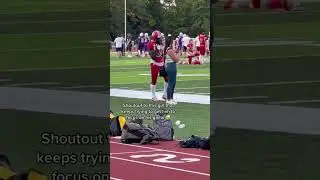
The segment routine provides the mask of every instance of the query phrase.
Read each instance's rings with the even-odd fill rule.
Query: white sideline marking
[[[240,87],[257,86],[264,86],[277,85],[281,85],[298,84],[307,84],[320,83],[320,80],[316,80],[312,81],[313,80],[309,81],[288,81],[272,82],[259,83],[243,84],[231,84],[215,85],[211,87],[218,88],[223,88],[236,87]]]
[[[11,79],[0,79],[0,82],[4,82],[13,81]]]
[[[180,92],[178,93],[187,94],[199,94],[201,93],[197,93],[190,91],[186,91],[184,92]],[[178,89],[177,88],[177,90],[178,90]]]
[[[66,67],[46,68],[28,68],[14,69],[10,69],[0,70],[0,72],[19,72],[38,71],[57,70],[65,70],[84,69],[89,69],[102,68],[106,68],[110,66],[104,65],[98,65],[96,66],[80,66]],[[290,58],[309,57],[319,57],[320,55],[320,54],[307,54],[309,55],[305,55],[285,56],[271,56],[267,57],[247,58],[234,58],[226,59],[216,60],[213,62],[226,62],[239,61],[258,60],[271,59]],[[125,70],[132,69],[148,69],[144,67],[131,67],[129,68],[118,68],[121,69]],[[190,81],[188,80],[179,80],[182,81]],[[115,83],[118,84],[123,84],[121,83]]]
[[[137,84],[142,84],[146,85],[146,83],[144,82],[139,81],[141,82],[137,82],[125,83],[118,83],[110,82],[111,85],[127,85],[130,84],[128,85]],[[184,79],[186,80],[179,79],[181,80],[177,80],[177,82],[186,82],[191,80],[189,79]],[[208,79],[200,79],[203,80],[210,80]],[[208,88],[210,87],[205,87]]]
[[[66,70],[83,69],[90,69],[101,68],[105,68],[109,66],[103,65],[98,65],[96,66],[80,66],[68,67],[64,67],[48,68],[30,68],[14,69],[0,70],[0,72],[22,72],[35,71],[39,71],[56,70]]]
[[[61,87],[56,88],[59,89],[76,89],[91,88],[102,88],[107,86],[99,85],[84,85],[82,86],[75,86]]]
[[[223,102],[215,101],[210,104],[212,113],[211,118],[217,120],[210,122],[216,124],[215,126],[222,127],[246,129],[281,132],[285,132],[299,134],[305,134],[320,135],[320,113],[319,108],[291,107],[276,105],[268,105],[241,103]],[[10,109],[39,112],[46,112],[60,114],[80,115],[105,118],[106,114],[105,104],[108,96],[104,94],[89,92],[91,93],[72,91],[52,90],[32,88],[12,87],[0,87],[0,109]],[[142,92],[146,98],[151,93]],[[141,148],[149,149],[151,147],[135,146]],[[181,152],[171,152],[181,154]],[[209,96],[207,96],[209,101]]]
[[[208,77],[211,75],[209,74],[185,74],[179,73],[178,72],[177,77]],[[144,76],[150,76],[150,73],[147,74],[147,73],[143,74],[139,74],[139,75]]]
[[[142,153],[146,153],[151,152],[162,151],[160,150],[147,150],[145,151],[138,151],[126,152],[114,153],[110,153],[110,155],[118,155],[129,154]]]
[[[320,102],[320,99],[312,99],[310,100],[298,100],[286,101],[282,101],[268,102],[268,104],[290,104],[305,103],[316,103]]]
[[[234,100],[249,99],[256,99],[269,98],[266,96],[243,96],[239,97],[234,97],[220,98],[216,98],[212,99],[213,101],[226,100]]]
[[[320,83],[320,80],[316,80],[312,81],[287,81],[273,82],[257,83],[239,84],[229,84],[215,85],[211,87],[213,88],[223,88],[240,87],[258,86],[264,86],[281,85],[298,84],[307,84]],[[177,90],[195,89],[210,89],[210,87],[189,87],[185,88],[177,88]]]
[[[115,157],[111,156],[110,158],[111,158],[124,161],[136,163],[146,165],[157,167],[168,169],[171,169],[172,170],[185,172],[195,174],[207,176],[210,176],[210,174],[198,172],[196,171],[187,170],[183,169],[175,168],[167,166],[160,165],[149,163],[139,161],[131,160],[123,158]]]
[[[210,87],[208,86],[206,87],[193,87],[181,88],[177,88],[177,90],[181,90],[192,89],[210,89]],[[190,81],[190,80],[189,79],[189,81]]]
[[[109,178],[112,180],[124,180],[122,179],[111,177]]]
[[[132,90],[146,90],[146,88],[135,88]],[[123,88],[122,86],[121,88]],[[111,89],[111,86],[110,87]],[[158,89],[157,88],[157,90],[158,90]]]
[[[151,100],[151,96],[148,96],[148,91],[143,91],[129,90],[114,88],[115,89],[110,89],[110,96],[115,97],[120,97],[131,98],[142,99]],[[175,97],[179,102],[191,103],[198,104],[210,104],[210,96],[200,95],[188,94],[184,94],[177,93],[176,92]],[[163,95],[161,93],[157,93],[157,96],[160,97]]]
[[[121,139],[121,136],[117,136],[115,137],[111,137],[114,139]]]
[[[61,83],[55,82],[40,82],[36,83],[36,82],[34,83],[20,83],[5,85],[8,87],[14,87],[27,86],[31,86],[46,85],[58,85]]]
[[[126,146],[136,147],[141,148],[152,150],[156,150],[168,152],[176,154],[180,154],[192,156],[204,158],[206,158],[210,159],[210,156],[205,156],[196,154],[186,153],[177,151],[165,150],[167,149],[154,148],[145,146],[141,146],[132,144],[124,144],[119,142],[111,141],[110,142],[110,143]]]

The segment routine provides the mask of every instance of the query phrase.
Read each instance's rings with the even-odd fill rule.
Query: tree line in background
[[[127,0],[127,33],[131,33],[133,37],[137,37],[141,32],[150,34],[154,30],[159,30],[166,34],[170,33],[177,36],[180,31],[194,37],[201,32],[209,33],[210,25],[210,0],[133,0]],[[117,36],[124,34],[124,0],[110,0],[109,22],[108,22],[110,33],[110,37],[112,40]],[[176,3],[173,5],[173,1]]]

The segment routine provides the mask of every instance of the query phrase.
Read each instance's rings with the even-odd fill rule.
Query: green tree
[[[180,31],[189,35],[194,36],[201,31],[208,32],[210,24],[210,0],[162,0],[164,1],[157,0],[127,0],[127,32],[129,32],[135,37],[141,32],[150,32],[156,29],[166,33],[169,33],[177,35]],[[111,37],[124,33],[124,0],[110,0],[110,9],[109,28]]]

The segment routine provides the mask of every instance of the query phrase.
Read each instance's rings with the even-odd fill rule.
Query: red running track
[[[117,139],[110,139],[111,153],[110,151],[111,159],[111,165],[110,169],[112,180],[142,180],[146,179],[159,180],[177,180],[181,179],[188,180],[210,180],[210,152],[196,149],[184,149],[177,147],[177,141],[163,142],[157,145],[145,145],[123,144]]]

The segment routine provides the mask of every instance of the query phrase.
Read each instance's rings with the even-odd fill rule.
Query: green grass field
[[[109,79],[111,88],[117,88],[144,91],[148,91],[149,77],[141,75],[149,72],[147,59],[125,58],[109,58],[109,52],[104,44],[92,43],[92,41],[106,39],[108,29],[105,24],[105,1],[56,1],[16,0],[1,4],[0,11],[0,86],[23,87],[104,93],[108,92]],[[211,76],[178,77],[177,93],[209,95],[211,77],[211,92],[215,101],[228,102],[243,102],[247,103],[319,108],[319,91],[320,73],[318,73],[320,41],[317,4],[305,5],[306,11],[282,14],[276,13],[268,13],[216,10],[216,47],[211,66]],[[265,179],[282,180],[319,180],[318,168],[320,141],[318,136],[287,134],[225,128],[218,128],[213,142],[212,159],[212,177],[216,179],[231,180]],[[1,123],[0,152],[9,155],[13,165],[20,171],[33,167],[48,173],[59,166],[36,165],[35,156],[36,151],[50,152],[54,151],[59,152],[65,151],[65,147],[50,146],[46,148],[38,142],[42,131],[54,131],[62,133],[94,133],[107,127],[105,118],[98,118],[1,109],[0,114]],[[176,136],[186,136],[192,134],[209,135],[209,105],[186,103],[179,103],[172,118],[186,123],[186,129],[177,129]],[[123,103],[151,103],[150,100],[127,98],[111,97],[110,104],[112,110],[121,114]],[[209,74],[209,66],[186,66],[178,66],[180,74]],[[97,148],[75,147],[68,147],[68,152],[93,151]],[[64,171],[78,172],[89,167],[79,166],[67,166]],[[92,169],[88,169],[91,173],[107,169],[106,165]],[[160,78],[158,90],[162,91],[162,82]],[[110,66],[110,77],[108,73]]]
[[[23,87],[54,89],[58,89],[62,87],[86,85],[101,85],[100,89],[95,90],[91,89],[88,91],[107,91],[109,81],[108,66],[109,52],[104,44],[94,44],[89,41],[105,39],[107,32],[105,10],[107,5],[105,1],[44,1],[30,0],[24,1],[16,0],[1,3],[0,12],[0,43],[0,86]],[[109,150],[108,144],[93,146],[65,146],[51,145],[47,146],[40,143],[42,132],[55,132],[59,134],[72,134],[76,133],[89,134],[100,132],[106,133],[107,118],[98,118],[87,116],[78,116],[4,109],[7,107],[1,107],[0,114],[1,123],[0,127],[1,131],[0,139],[1,145],[0,152],[8,155],[14,169],[20,171],[26,171],[30,168],[34,168],[48,174],[55,170],[66,173],[105,173],[109,171],[108,164],[101,164],[94,167],[85,164],[69,165],[62,167],[58,164],[38,164],[36,153],[76,153],[85,152],[93,154],[100,150],[108,154]],[[60,106],[64,104],[55,104],[54,106]]]
[[[301,4],[306,9],[300,12],[282,13],[272,13],[267,11],[239,10],[223,11],[221,7],[215,8],[215,31],[216,39],[215,60],[212,64],[211,79],[212,85],[211,90],[214,98],[220,98],[227,102],[290,106],[305,108],[319,108],[320,96],[319,90],[320,86],[319,82],[320,74],[317,68],[320,64],[318,60],[320,47],[319,42],[320,38],[319,33],[320,25],[317,19],[320,15],[318,10],[319,4]],[[320,141],[319,136],[301,135],[282,133],[223,128],[218,127],[213,141],[214,147],[212,159],[215,178],[227,180],[235,179],[240,180],[256,179],[263,180],[272,179],[276,180],[297,179],[307,179],[314,180],[319,179],[320,175],[316,165],[319,160]]]
[[[120,113],[128,109],[123,107],[123,104],[154,104],[151,100],[151,95],[149,92],[150,75],[149,64],[150,59],[142,58],[123,58],[111,57],[110,70],[111,89],[126,89],[144,92],[147,99],[144,100],[135,98],[127,98],[111,97],[110,104],[112,111]],[[171,115],[172,121],[179,120],[186,124],[186,128],[176,130],[176,137],[189,136],[193,134],[208,136],[209,134],[210,114],[209,105],[204,104],[180,103],[173,107],[167,107],[172,111]],[[205,96],[209,96],[210,90],[209,91],[210,83],[210,69],[209,65],[197,66],[182,65],[178,67],[178,72],[182,75],[188,75],[186,76],[178,76],[176,88],[176,93],[189,94],[197,94]],[[163,92],[163,78],[158,79],[157,91],[161,93]],[[134,108],[134,110],[141,110],[141,108]],[[164,106],[165,106],[165,103],[159,103]],[[132,115],[126,114],[130,117]],[[129,93],[127,97],[130,97]],[[151,114],[146,116],[152,116]]]
[[[0,57],[1,61],[0,70],[0,85],[6,87],[40,88],[42,89],[78,91],[100,93],[104,94],[109,92],[109,79],[111,88],[121,88],[147,90],[149,86],[148,76],[138,75],[149,72],[149,63],[147,59],[125,59],[109,58],[109,53],[105,43],[94,43],[94,41],[105,41],[107,33],[104,11],[103,2],[96,1],[89,6],[84,5],[89,1],[47,2],[29,1],[29,5],[25,2],[13,2],[1,7],[0,39],[2,43],[0,47]],[[15,167],[19,170],[25,170],[30,167],[37,168],[45,172],[49,172],[56,168],[63,170],[58,166],[37,165],[35,158],[36,151],[49,152],[63,152],[62,147],[51,146],[47,147],[40,144],[40,134],[45,131],[54,131],[58,133],[94,133],[98,131],[105,131],[107,123],[106,118],[97,118],[22,111],[1,109],[1,119],[7,119],[1,122],[1,130],[1,142],[5,143],[5,148],[1,148],[1,152],[7,154]],[[209,105],[179,103],[175,109],[176,113],[171,115],[172,119],[181,119],[186,125],[186,129],[176,130],[176,137],[188,136],[192,134],[209,135]],[[179,78],[178,92],[198,93],[209,96],[209,65],[196,67],[186,66],[181,68],[179,73],[188,74],[206,74],[206,76],[184,77]],[[149,104],[150,100],[111,97],[110,104],[112,110],[116,113],[121,113],[123,103],[134,104],[142,103]],[[81,147],[69,147],[70,152],[88,151],[92,152],[96,149]],[[68,167],[64,170],[76,172],[85,167],[80,166],[75,168]],[[93,169],[89,169],[90,173],[102,170],[102,166]],[[158,90],[162,90],[163,83],[160,79]],[[106,106],[106,115],[109,110]],[[107,146],[98,148],[109,148]],[[108,171],[107,166],[104,170]],[[110,75],[108,74],[110,66]]]

